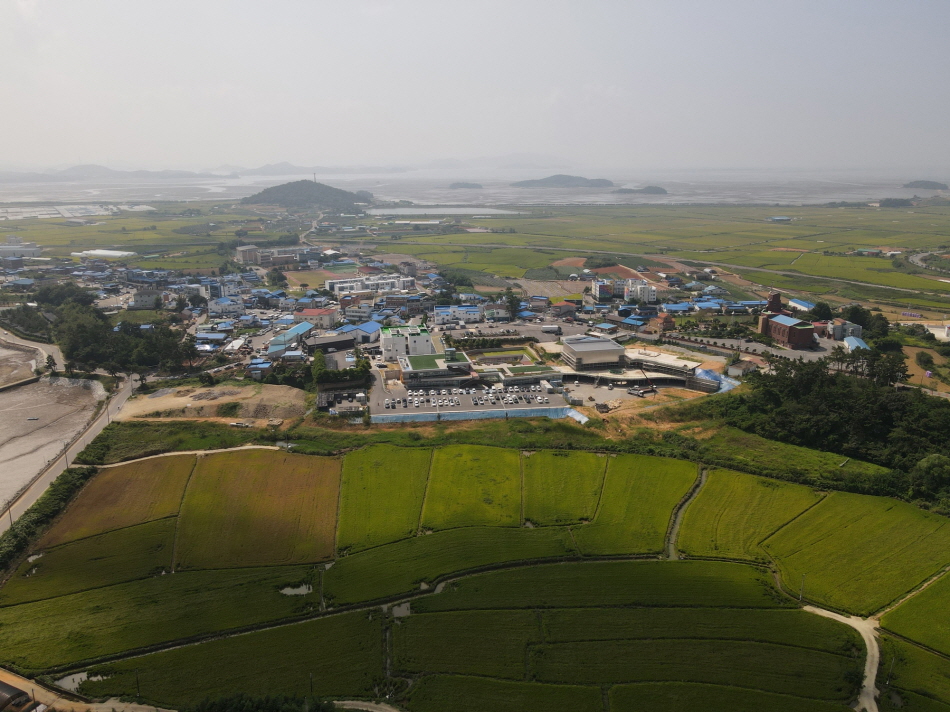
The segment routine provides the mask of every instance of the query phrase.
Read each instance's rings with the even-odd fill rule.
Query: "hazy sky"
[[[82,162],[124,167],[210,168],[224,164],[251,166],[284,160],[302,164],[388,164],[530,152],[561,156],[581,165],[632,169],[714,167],[880,168],[898,167],[950,169],[950,1],[761,1],[700,0],[487,2],[452,0],[429,2],[338,1],[0,0],[0,164],[7,166],[63,166]]]

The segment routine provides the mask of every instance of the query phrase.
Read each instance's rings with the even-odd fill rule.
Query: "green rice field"
[[[335,458],[264,450],[154,458],[105,469],[90,481],[0,587],[0,663],[27,672],[87,670],[103,678],[82,683],[84,695],[134,695],[137,674],[144,702],[173,708],[198,694],[307,692],[313,672],[315,695],[336,699],[389,699],[410,712],[473,710],[485,704],[505,710],[587,709],[607,701],[618,709],[674,710],[702,699],[710,711],[769,708],[844,712],[854,694],[864,658],[863,643],[849,627],[801,610],[796,593],[803,572],[807,602],[865,615],[893,602],[950,563],[947,520],[895,500],[832,492],[727,470],[712,470],[687,507],[675,545],[688,558],[670,562],[663,554],[674,511],[698,480],[697,464],[649,456],[506,449],[480,445],[406,448],[378,444]],[[938,650],[950,650],[950,630],[941,624],[949,585],[942,579],[884,616],[883,627]],[[907,705],[950,703],[936,673],[916,677],[896,663]],[[778,589],[769,566],[779,572],[784,590]],[[942,658],[926,652],[934,671]]]

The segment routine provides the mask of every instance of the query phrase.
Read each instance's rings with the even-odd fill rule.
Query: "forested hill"
[[[241,201],[245,204],[259,204],[276,205],[287,208],[316,208],[341,211],[354,209],[357,203],[371,203],[373,198],[372,194],[366,191],[351,192],[308,180],[301,180],[270,187]]]

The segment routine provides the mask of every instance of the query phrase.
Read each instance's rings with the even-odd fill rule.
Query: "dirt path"
[[[676,545],[679,531],[685,511],[702,489],[707,479],[708,471],[704,468],[688,493],[675,512],[666,542],[667,558],[671,560],[680,560],[680,555]]]
[[[161,708],[150,705],[135,704],[123,702],[116,698],[100,703],[87,703],[67,698],[35,681],[0,668],[0,680],[17,688],[31,694],[34,700],[46,705],[52,710],[78,712],[162,712]]]
[[[200,455],[256,449],[275,450],[282,450],[276,446],[252,445],[246,445],[230,448],[207,450],[185,451],[173,451],[145,457],[104,465],[97,465],[101,469],[122,466],[151,459],[181,455]]]
[[[402,712],[399,708],[383,703],[378,703],[366,701],[336,701],[334,704],[338,707],[345,709],[365,710],[368,712]]]
[[[880,659],[880,652],[877,639],[878,620],[874,618],[863,619],[856,616],[846,616],[809,605],[804,607],[805,611],[840,622],[853,628],[859,633],[864,641],[867,651],[862,688],[855,708],[856,712],[878,712],[878,706],[876,700],[878,693],[876,686],[876,676]]]

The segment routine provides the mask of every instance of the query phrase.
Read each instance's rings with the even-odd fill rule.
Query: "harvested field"
[[[554,525],[590,521],[594,517],[601,492],[609,458],[591,453],[564,451],[541,451],[532,453],[524,453],[522,459],[524,478],[525,519],[537,525]]]
[[[422,527],[434,530],[477,525],[519,526],[521,522],[521,480],[519,451],[476,445],[459,445],[437,448],[433,455],[428,487],[423,508]]]
[[[526,608],[530,609],[599,606],[678,607],[685,606],[739,608],[785,608],[793,606],[791,602],[778,597],[766,573],[745,564],[707,561],[600,561],[543,564],[531,567],[479,574],[451,584],[442,593],[413,602],[413,611],[426,611],[500,608]]]
[[[472,527],[418,536],[339,559],[324,575],[324,595],[338,605],[378,599],[419,590],[421,585],[453,573],[497,563],[570,556],[574,553],[569,534],[565,529],[545,528],[536,529],[491,527]]]
[[[341,464],[338,458],[317,457],[262,450],[250,450],[201,456],[186,492],[180,515],[176,568],[217,568],[314,562],[331,558],[334,551]]]
[[[657,553],[662,551],[666,533],[674,507],[687,493],[697,477],[696,464],[655,457],[635,455],[621,455],[610,458],[599,507],[592,523],[574,528],[573,534],[582,553],[593,555],[640,553]]]
[[[337,549],[353,552],[398,540],[415,534],[418,527],[432,454],[431,449],[414,449],[377,445],[346,454],[343,462],[342,489],[340,504],[340,521],[337,537]]]
[[[138,579],[170,571],[175,528],[175,519],[166,518],[65,544],[45,551],[37,550],[39,557],[23,563],[0,591],[0,605],[8,605],[65,595],[85,590]]]
[[[296,566],[233,570],[188,572],[154,577],[34,602],[0,608],[0,657],[8,664],[28,670],[44,669],[163,642],[269,621],[301,615],[319,606],[316,596],[286,596],[279,593],[281,588],[308,580],[313,572],[311,566]]]
[[[603,712],[602,691],[595,686],[549,685],[527,682],[518,682],[477,677],[438,675],[424,678],[411,689],[408,705],[411,712],[483,712],[490,710],[497,712]]]
[[[709,473],[703,489],[685,512],[677,544],[684,553],[690,556],[703,556],[766,561],[767,555],[759,544],[784,524],[821,500],[822,495],[807,487],[725,470],[714,470]]]
[[[49,548],[81,538],[178,514],[186,484],[196,463],[195,455],[174,455],[103,469],[91,480],[42,539],[39,547]]]
[[[239,692],[254,696],[281,695],[305,696],[310,694],[311,675],[314,696],[336,698],[373,697],[374,685],[383,674],[382,632],[379,615],[369,616],[365,613],[351,613],[154,654],[144,657],[94,668],[91,674],[105,676],[105,680],[83,683],[82,692],[99,697],[135,697],[139,686],[143,698],[178,707],[185,707],[209,696],[226,696]],[[262,674],[261,662],[266,660],[266,674]]]
[[[805,598],[864,616],[878,610],[934,574],[950,561],[950,520],[921,510],[909,504],[886,498],[834,492],[764,542],[763,546],[777,562],[787,589],[797,590],[805,573]]]

